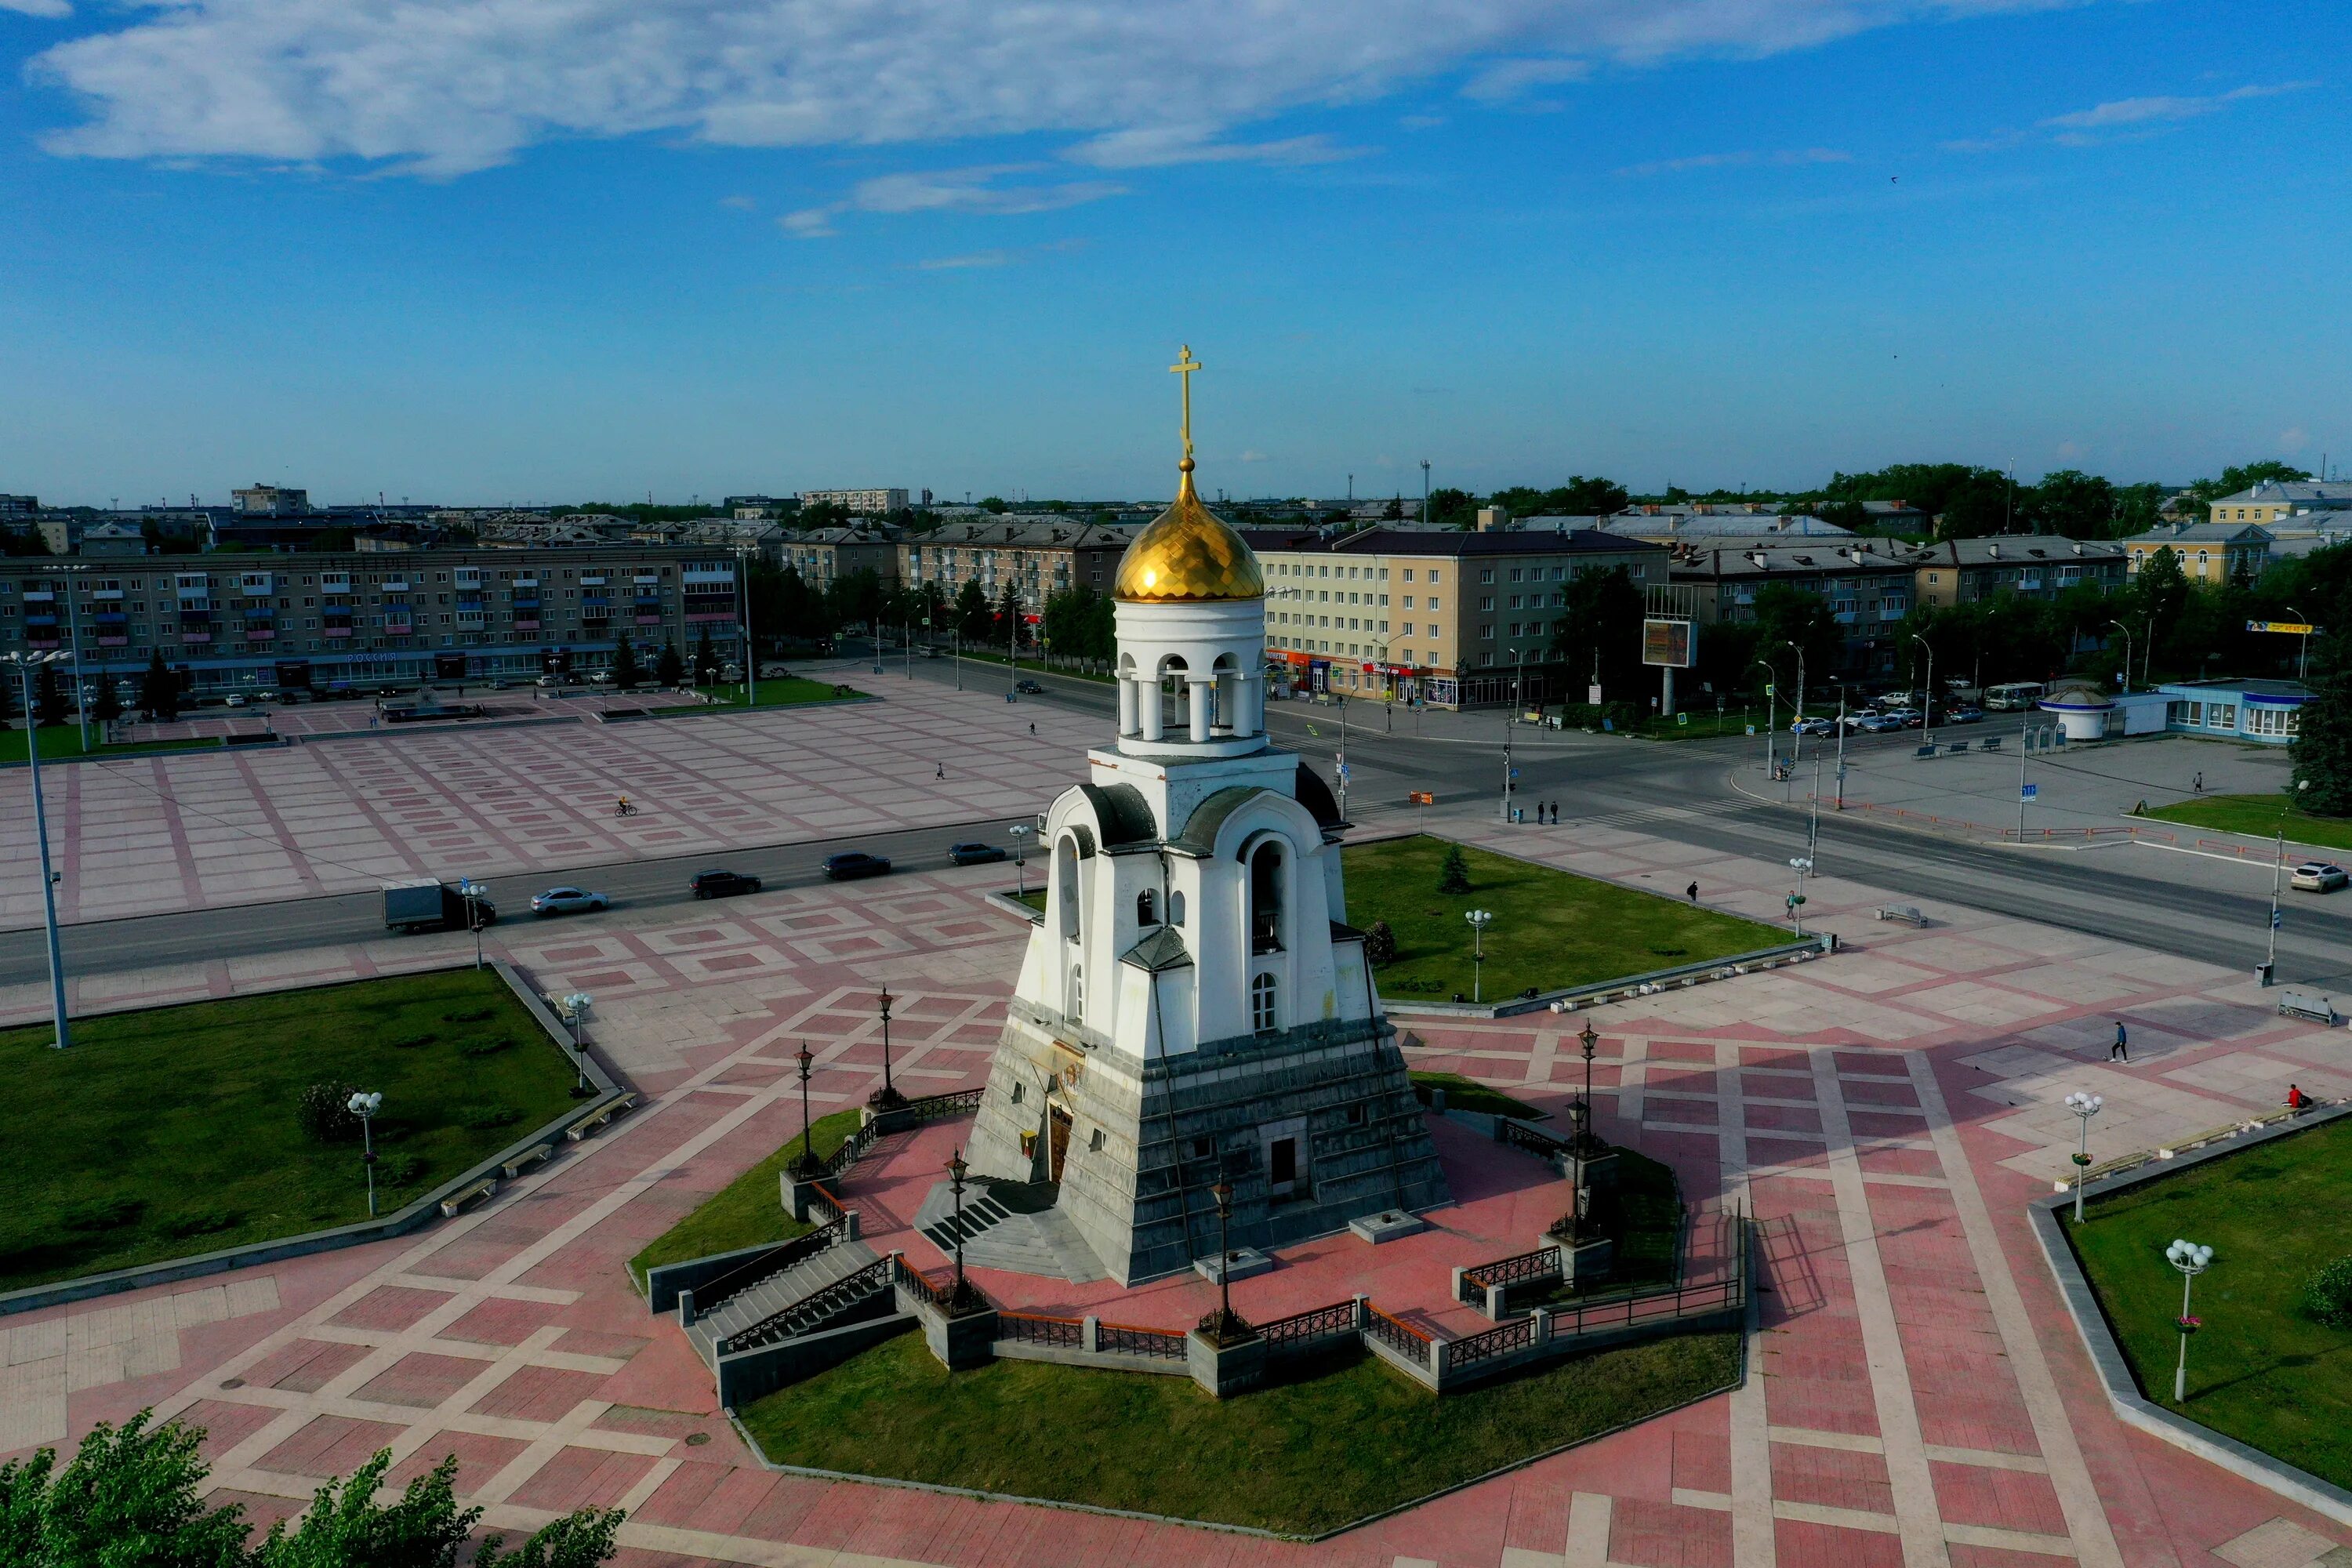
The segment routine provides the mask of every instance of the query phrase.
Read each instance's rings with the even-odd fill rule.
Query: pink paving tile
[[[1951,1568],[2052,1568],[2062,1561],[2044,1554],[2012,1551],[1962,1543],[1951,1543],[1947,1547]],[[2220,1558],[2210,1558],[2205,1568],[2231,1568]],[[2189,1561],[2185,1552],[2181,1560]]]
[[[475,1414],[554,1422],[569,1413],[581,1402],[595,1396],[606,1379],[604,1374],[539,1366],[525,1366],[513,1373],[472,1406]]]
[[[586,1507],[608,1508],[614,1505],[655,1463],[651,1457],[566,1446],[551,1458],[514,1495],[512,1500],[520,1505],[562,1512]]]
[[[200,1447],[207,1459],[216,1465],[225,1453],[267,1425],[278,1413],[268,1406],[208,1399],[195,1401],[179,1417],[186,1425],[205,1433]]]
[[[1794,1568],[1903,1568],[1904,1560],[1900,1538],[1895,1534],[1848,1529],[1795,1521],[1775,1520],[1774,1528],[1776,1562]],[[2054,1568],[2047,1561],[2042,1568]]]
[[[1776,1499],[1881,1513],[1894,1512],[1892,1488],[1882,1456],[1776,1442],[1771,1448],[1772,1494]]]
[[[1889,1138],[1894,1139],[1910,1139],[1926,1136],[1927,1129],[1923,1113],[1864,1110],[1849,1110],[1848,1119],[1850,1131],[1856,1139]]]
[[[442,1292],[383,1285],[372,1291],[329,1321],[339,1326],[390,1331],[406,1330],[451,1299]]]
[[[630,1360],[646,1348],[650,1342],[645,1337],[585,1328],[572,1328],[566,1331],[554,1348],[563,1352],[594,1356],[624,1362]]]
[[[426,1408],[436,1407],[486,1370],[486,1363],[471,1359],[410,1352],[355,1392],[355,1397],[370,1401]]]
[[[2055,1490],[2047,1476],[2031,1472],[1931,1462],[1938,1511],[1946,1521],[2063,1535],[2069,1531]]]
[[[441,1331],[441,1337],[471,1342],[509,1346],[520,1343],[540,1328],[552,1323],[562,1310],[545,1303],[494,1298],[478,1304]]]
[[[314,1392],[343,1370],[362,1360],[369,1353],[365,1347],[309,1339],[298,1339],[268,1353],[246,1373],[244,1379],[249,1384],[299,1393]]]
[[[412,1478],[430,1472],[446,1457],[455,1457],[458,1462],[455,1489],[461,1498],[479,1489],[529,1447],[520,1439],[445,1430],[433,1435],[421,1449],[394,1466],[387,1478],[388,1486],[404,1488]]]
[[[1638,1499],[1619,1498],[1612,1508],[1608,1561],[1635,1568],[1731,1568],[1731,1516],[1727,1513]]]
[[[1673,1436],[1671,1478],[1674,1488],[1727,1493],[1730,1489],[1730,1447],[1727,1436],[1678,1430]]]
[[[345,1475],[367,1460],[376,1450],[390,1446],[402,1430],[399,1426],[382,1422],[358,1420],[336,1415],[318,1415],[261,1458],[259,1469],[321,1478]]]

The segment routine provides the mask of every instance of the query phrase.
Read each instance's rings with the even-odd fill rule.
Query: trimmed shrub
[[[486,1105],[474,1105],[461,1108],[457,1114],[461,1125],[473,1130],[493,1130],[511,1125],[522,1120],[525,1112],[517,1108]]]
[[[515,1043],[510,1037],[499,1036],[489,1038],[469,1041],[460,1046],[459,1054],[465,1058],[477,1059],[486,1058],[510,1048]]]
[[[2341,1329],[2352,1329],[2352,1256],[2347,1256],[2324,1266],[2311,1276],[2305,1286],[2305,1304],[2312,1316],[2324,1324]]]
[[[1366,932],[1364,949],[1367,961],[1376,967],[1394,962],[1397,952],[1397,942],[1392,929],[1385,920],[1375,920]]]
[[[438,1037],[431,1032],[400,1038],[390,1042],[394,1049],[415,1049],[428,1046],[436,1042]]]
[[[1465,853],[1460,844],[1451,844],[1448,847],[1442,863],[1438,890],[1441,894],[1454,895],[1467,894],[1472,890]]]
[[[127,1196],[86,1201],[68,1207],[62,1215],[65,1226],[72,1231],[87,1233],[110,1230],[135,1224],[143,1215],[147,1205],[143,1199]]]
[[[181,1239],[213,1234],[231,1228],[241,1221],[242,1215],[235,1211],[211,1207],[205,1207],[187,1211],[163,1220],[160,1227],[167,1236]]]
[[[356,1090],[354,1086],[341,1082],[320,1082],[306,1087],[298,1100],[297,1119],[304,1134],[316,1142],[328,1144],[361,1141],[362,1128],[359,1119],[348,1110],[348,1101]]]

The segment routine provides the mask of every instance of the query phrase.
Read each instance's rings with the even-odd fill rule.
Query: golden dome
[[[1137,535],[1122,555],[1115,579],[1114,598],[1129,603],[1193,602],[1264,598],[1265,588],[1262,570],[1252,550],[1233,528],[1208,510],[1200,501],[1192,483],[1192,459],[1183,460],[1179,494],[1171,506]]]

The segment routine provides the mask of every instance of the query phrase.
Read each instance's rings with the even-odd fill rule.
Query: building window
[[[1254,977],[1251,985],[1251,1015],[1253,1031],[1258,1034],[1270,1034],[1277,1027],[1276,1018],[1276,979],[1271,973],[1260,973]]]
[[[1088,1144],[1089,1152],[1100,1152],[1105,1145],[1105,1134],[1103,1130],[1098,1127],[1091,1130]]]
[[[1143,928],[1158,924],[1156,893],[1150,889],[1139,892],[1137,899],[1137,923]]]
[[[1171,892],[1169,901],[1171,924],[1181,928],[1186,924],[1186,909],[1184,894],[1181,891]]]
[[[1067,1015],[1074,1019],[1083,1020],[1085,1004],[1083,970],[1082,965],[1075,964],[1071,968],[1069,981]]]

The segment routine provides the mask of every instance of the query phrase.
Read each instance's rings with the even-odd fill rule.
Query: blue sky
[[[2351,134],[2337,6],[2147,0],[2037,7],[1982,0],[1168,0],[1150,7],[950,0],[559,0],[489,12],[445,0],[0,0],[0,48],[17,68],[0,100],[0,487],[68,502],[206,498],[257,479],[308,485],[320,498],[520,501],[887,484],[979,494],[1164,496],[1172,481],[1175,347],[1193,345],[1202,481],[1237,495],[1419,490],[1420,470],[1472,490],[1601,472],[1638,488],[1817,484],[1833,469],[1942,458],[2183,480],[2252,457],[2352,459]]]

